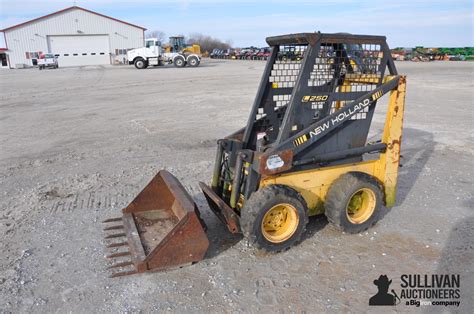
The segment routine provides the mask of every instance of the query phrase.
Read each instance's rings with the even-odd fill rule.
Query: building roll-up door
[[[58,63],[60,67],[65,66],[72,66],[95,65],[110,64],[110,51],[108,35],[65,35],[63,36],[48,36],[48,46],[50,53],[58,55]]]

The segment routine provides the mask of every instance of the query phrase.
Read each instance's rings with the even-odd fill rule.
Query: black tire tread
[[[270,185],[253,193],[245,205],[242,212],[240,223],[242,232],[251,245],[256,245],[258,249],[262,249],[261,245],[258,243],[256,234],[253,233],[253,225],[259,214],[263,206],[268,202],[275,198],[276,195],[283,195],[289,198],[295,198],[304,205],[305,213],[300,219],[303,219],[303,226],[302,230],[299,234],[295,234],[292,238],[292,246],[300,242],[302,234],[304,234],[308,220],[308,218],[306,202],[300,194],[292,188],[282,185]]]
[[[191,59],[195,59],[196,61],[196,65],[192,66],[192,65],[189,66],[194,67],[200,66],[199,65],[200,63],[197,57],[193,56],[190,56],[188,60],[188,64],[190,64],[189,61]]]
[[[140,70],[141,69],[145,69],[147,66],[147,62],[142,58],[140,57],[134,60],[134,64],[135,68]],[[138,61],[143,61],[144,66],[142,67],[138,67],[137,64]]]
[[[174,66],[177,67],[184,67],[186,63],[186,62],[185,58],[181,56],[177,56],[173,61]],[[183,61],[183,65],[179,66],[179,64],[178,66],[176,61],[179,59],[181,59]]]
[[[341,221],[341,210],[345,210],[347,195],[347,191],[351,190],[353,186],[359,185],[362,182],[373,185],[379,191],[381,196],[382,190],[381,185],[374,178],[367,174],[359,172],[350,172],[340,176],[331,186],[327,194],[325,204],[325,214],[329,222],[331,223],[339,229],[343,231],[352,232],[344,228]],[[377,212],[374,212],[374,219],[368,224],[367,224],[361,229],[354,233],[362,232],[373,226],[378,221]],[[380,196],[380,202],[383,200]],[[381,204],[377,204],[376,206],[381,206]]]

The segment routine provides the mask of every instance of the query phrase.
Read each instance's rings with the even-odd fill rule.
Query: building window
[[[115,49],[115,54],[118,55],[126,55],[127,53],[127,49]]]
[[[26,55],[26,59],[38,59],[40,54],[42,53],[40,52],[26,52],[25,55]]]

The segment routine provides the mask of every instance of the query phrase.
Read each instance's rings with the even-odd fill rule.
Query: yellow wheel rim
[[[299,222],[299,217],[296,209],[294,206],[287,203],[281,203],[270,208],[265,214],[261,224],[261,229],[263,236],[264,234],[265,239],[273,243],[279,243],[283,242],[287,240],[294,234],[297,229]]]
[[[372,215],[375,209],[376,205],[376,197],[374,192],[370,189],[366,188],[362,188],[354,193],[351,197],[346,207],[346,214],[349,221],[354,224],[359,224],[363,223],[369,219]]]

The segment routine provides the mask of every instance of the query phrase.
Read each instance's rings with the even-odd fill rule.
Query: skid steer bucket
[[[202,260],[209,246],[209,241],[206,235],[204,222],[200,218],[198,208],[190,196],[176,178],[167,171],[162,170],[156,175],[129,205],[122,210],[122,217],[108,219],[103,222],[108,225],[105,227],[107,246],[111,254],[106,257],[114,260],[113,264],[108,268],[120,270],[110,276],[115,277],[150,271],[158,271],[182,266]]]

